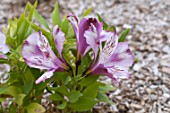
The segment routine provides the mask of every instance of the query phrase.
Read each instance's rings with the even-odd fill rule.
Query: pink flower
[[[68,19],[72,25],[75,33],[77,46],[77,61],[81,59],[80,58],[84,57],[86,54],[90,49],[89,44],[88,44],[84,35],[86,30],[87,30],[93,25],[99,33],[100,32],[101,32],[103,24],[97,21],[97,19],[93,18],[83,18],[80,22],[78,19],[75,15],[70,15],[68,18]]]
[[[53,35],[54,41],[56,45],[56,47],[60,56],[60,58],[58,58],[52,50],[45,36],[43,36],[41,32],[32,34],[26,39],[23,46],[22,51],[23,56],[26,62],[30,67],[37,68],[43,70],[47,70],[41,77],[36,80],[36,84],[40,83],[40,82],[44,81],[52,76],[55,71],[59,71],[68,70],[69,68],[68,64],[67,64],[62,56],[61,52],[62,52],[64,42],[65,38],[64,33],[59,29],[57,25],[53,28]]]
[[[7,44],[6,46],[6,36],[4,34],[0,33],[0,58],[7,59],[6,55],[3,55],[9,52],[10,50],[8,46]]]
[[[93,24],[92,23],[88,30],[85,31],[84,36],[86,38],[86,42],[92,49],[94,53],[94,57],[93,61],[91,65],[85,72],[85,74],[103,74],[109,77],[114,80],[117,85],[117,81],[120,78],[124,79],[130,77],[130,74],[128,73],[128,69],[132,64],[134,60],[134,57],[131,52],[128,46],[125,42],[122,42],[118,43],[118,36],[113,32],[109,32],[102,30],[99,31],[97,27]],[[102,48],[102,42],[105,42],[105,44]]]

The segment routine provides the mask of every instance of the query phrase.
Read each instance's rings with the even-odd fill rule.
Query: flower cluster
[[[108,98],[106,92],[113,91],[116,89],[109,83],[105,84],[97,79],[101,76],[106,76],[112,79],[116,86],[118,84],[120,79],[128,79],[130,75],[127,69],[133,64],[134,58],[128,46],[124,41],[130,29],[127,29],[122,32],[120,36],[117,35],[115,27],[108,25],[97,13],[97,18],[93,17],[86,17],[92,10],[92,8],[87,9],[80,18],[73,14],[66,14],[63,19],[60,16],[57,2],[51,15],[52,23],[52,27],[50,27],[44,18],[36,11],[37,2],[33,5],[28,3],[25,10],[18,19],[10,20],[8,27],[3,29],[5,34],[0,33],[0,62],[7,66],[8,65],[7,73],[5,77],[6,81],[0,86],[0,91],[1,99],[0,104],[9,98],[12,100],[7,108],[0,109],[3,112],[24,112],[33,113],[34,111],[43,112],[53,112],[52,109],[66,113],[82,112],[84,111],[89,112],[93,112],[92,109],[98,102],[102,102],[110,104],[113,104],[112,100]],[[48,103],[47,107],[42,100],[44,99],[43,95],[47,93],[49,98],[44,100]],[[36,20],[41,26],[34,23]],[[4,73],[0,73],[0,76],[3,77]]]
[[[117,32],[111,32],[104,30],[103,29],[103,23],[98,21],[96,18],[84,18],[80,20],[74,15],[69,15],[68,18],[69,22],[71,23],[75,33],[77,48],[76,62],[77,68],[79,64],[80,66],[81,60],[92,48],[93,54],[93,59],[91,65],[85,70],[84,70],[83,74],[87,76],[88,75],[102,74],[107,76],[114,80],[115,83],[117,84],[119,78],[129,78],[130,76],[128,72],[128,67],[130,67],[134,61],[134,57],[129,49],[127,44],[124,42],[118,42],[118,37],[116,33]],[[43,81],[44,81],[52,76],[54,72],[62,71],[66,71],[70,70],[70,66],[69,65],[63,57],[62,54],[63,47],[65,39],[65,35],[64,34],[57,25],[53,28],[53,33],[52,33],[55,44],[58,51],[59,56],[55,55],[55,54],[50,47],[50,46],[45,36],[43,36],[41,32],[36,33],[32,34],[25,40],[22,51],[23,56],[26,62],[29,66],[34,68],[38,68],[42,70],[47,70],[36,82],[37,84]]]

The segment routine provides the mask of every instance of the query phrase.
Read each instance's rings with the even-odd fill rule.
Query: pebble
[[[162,50],[164,52],[168,54],[170,53],[170,46],[169,45],[165,45]]]
[[[166,98],[170,98],[170,94],[168,93],[163,93],[163,96]]]
[[[158,88],[158,85],[151,85],[150,87],[151,89],[155,89]]]
[[[120,89],[116,89],[118,90],[114,91],[113,95],[118,95],[122,92],[121,91]]]
[[[170,75],[170,68],[164,67],[162,69],[163,74],[164,73],[166,73]]]
[[[133,70],[138,71],[140,71],[141,67],[142,66],[138,63],[137,63],[133,66]]]

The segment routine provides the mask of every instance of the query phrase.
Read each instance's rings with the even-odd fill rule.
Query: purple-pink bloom
[[[128,69],[132,64],[134,60],[134,57],[131,52],[128,46],[125,42],[122,42],[118,43],[118,36],[113,32],[109,32],[102,30],[101,29],[100,33],[94,25],[91,25],[88,30],[85,31],[84,35],[86,39],[87,44],[91,47],[94,53],[94,57],[93,61],[91,65],[88,69],[85,74],[102,74],[106,75],[115,81],[116,85],[117,83],[119,78],[125,79],[130,77],[130,74],[128,73]],[[102,42],[106,42],[105,43],[104,47],[102,47]]]
[[[84,33],[85,35],[85,31],[89,29],[93,26],[97,29],[95,30],[100,33],[102,29],[103,23],[98,22],[98,20],[94,18],[83,18],[80,22],[78,19],[75,15],[70,15],[68,18],[68,19],[72,25],[75,33],[77,45],[77,60],[80,60],[80,58],[84,57],[86,54],[90,49],[88,42],[87,41],[86,42],[87,38],[85,38]],[[99,35],[98,33],[97,35]]]
[[[41,32],[35,33],[30,35],[25,41],[22,49],[22,53],[23,57],[26,62],[30,67],[37,68],[43,70],[47,70],[41,77],[36,80],[36,84],[40,83],[40,82],[44,81],[52,76],[55,71],[59,71],[68,70],[69,68],[68,64],[65,61],[61,54],[63,48],[64,40],[65,40],[64,33],[59,29],[57,25],[53,28],[53,36],[56,46],[57,49],[60,56],[60,58],[58,58],[52,50],[48,42],[48,41],[45,36],[43,36]]]
[[[9,52],[10,50],[8,46],[7,44],[6,46],[6,36],[4,34],[0,32],[0,58],[7,59],[6,55],[3,55]]]

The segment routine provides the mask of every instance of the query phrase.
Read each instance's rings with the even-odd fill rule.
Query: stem
[[[81,60],[78,60],[76,63],[76,76],[78,73],[78,68],[81,62]]]

